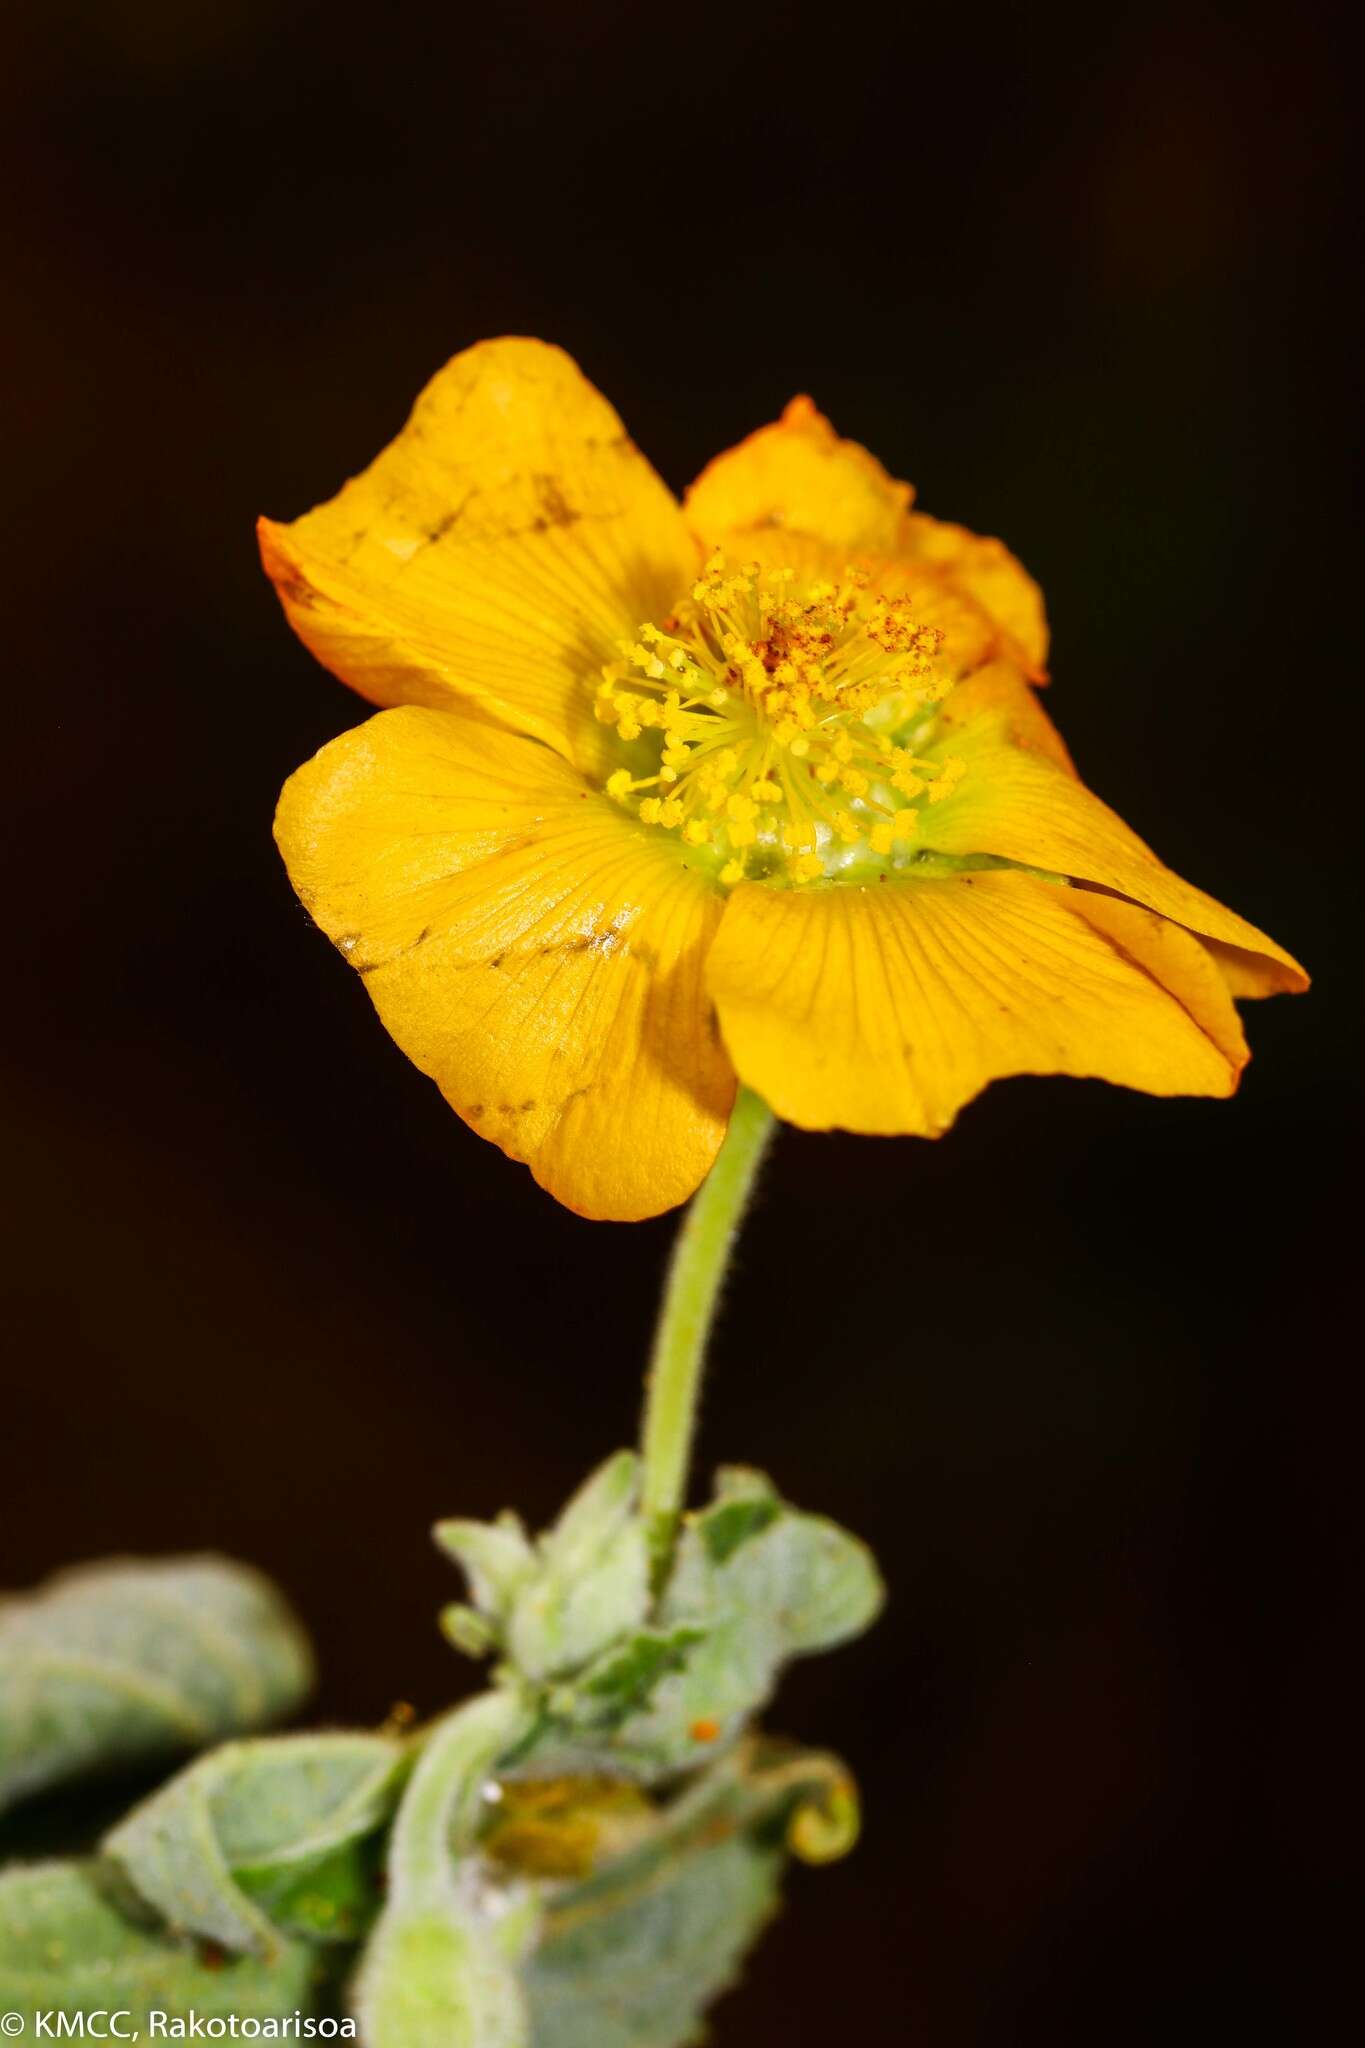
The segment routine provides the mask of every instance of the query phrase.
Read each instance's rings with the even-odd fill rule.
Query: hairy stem
[[[509,1692],[496,1691],[481,1695],[434,1724],[424,1741],[420,1758],[404,1793],[391,1839],[389,1863],[389,1896],[400,1902],[438,1900],[449,1886],[454,1841],[471,1841],[480,1813],[482,1787],[498,1760],[525,1731],[526,1715],[519,1701]]]
[[[676,1241],[665,1286],[648,1377],[643,1432],[643,1507],[653,1531],[657,1577],[665,1578],[686,1490],[705,1351],[730,1255],[763,1156],[776,1124],[772,1113],[757,1095],[741,1086],[725,1140],[708,1175],[687,1210]]]

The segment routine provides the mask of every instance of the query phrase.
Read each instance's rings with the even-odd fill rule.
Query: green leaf
[[[870,1625],[885,1596],[874,1561],[866,1546],[825,1518],[800,1513],[781,1502],[763,1476],[734,1468],[719,1475],[718,1499],[683,1529],[672,1573],[651,1627],[638,1631],[545,1695],[545,1718],[534,1753],[536,1768],[571,1773],[613,1768],[644,1784],[699,1766],[738,1737],[772,1695],[783,1666],[793,1658],[840,1643]]]
[[[750,1512],[761,1504],[723,1500],[697,1517],[680,1541],[676,1565],[661,1607],[661,1620],[670,1621],[721,1611],[764,1617],[773,1630],[779,1655],[784,1658],[832,1648],[867,1629],[884,1601],[884,1588],[868,1546],[828,1519],[779,1506],[779,1514],[745,1530],[738,1543],[730,1540],[730,1525],[738,1507]]]
[[[280,1946],[280,1929],[334,1942],[355,1940],[377,1905],[374,1861],[363,1853],[366,1840],[386,1823],[397,1801],[405,1751],[389,1737],[362,1733],[299,1734],[226,1744],[187,1768],[139,1806],[105,1837],[104,1852],[174,1932],[196,1934],[233,1952],[272,1953]]]
[[[0,1874],[0,2009],[20,2014],[31,2032],[41,2011],[83,2014],[128,2010],[128,2029],[149,2030],[152,2010],[174,2017],[282,2017],[315,2011],[319,1993],[317,1952],[302,1944],[284,1944],[268,1963],[255,1958],[224,1960],[221,1954],[141,1926],[124,1911],[109,1886],[107,1873],[93,1863],[51,1863],[15,1868]]]
[[[781,1514],[781,1505],[776,1499],[738,1499],[722,1503],[702,1518],[703,1538],[708,1555],[714,1564],[723,1566],[744,1542],[766,1530]]]
[[[269,1726],[296,1709],[312,1683],[312,1660],[305,1635],[280,1596],[260,1574],[228,1560],[206,1556],[160,1561],[121,1561],[84,1567],[59,1575],[31,1595],[0,1601],[0,1809],[38,1790],[89,1772],[187,1753],[233,1734]]]
[[[698,2038],[701,2016],[737,1975],[743,1956],[777,1907],[787,1841],[809,1807],[828,1802],[836,1785],[844,1799],[853,1798],[846,1774],[832,1760],[749,1745],[717,1765],[663,1810],[651,1835],[584,1882],[553,1895],[540,1942],[523,1973],[531,2014],[531,2048],[677,2048]]]
[[[552,1918],[546,1943],[531,1960],[525,1979],[531,2010],[531,2048],[668,2048],[697,2039],[700,2019],[712,2002],[737,1977],[742,1958],[778,1906],[782,1852],[737,1835],[703,1853],[684,1858],[654,1886],[642,1886],[636,1895],[583,1900],[575,1913],[562,1904]]]
[[[594,1702],[598,1704],[597,1725],[608,1730],[647,1708],[652,1692],[664,1677],[685,1668],[690,1650],[704,1638],[704,1630],[684,1626],[670,1632],[640,1631],[609,1653],[580,1685],[580,1703]],[[584,1708],[584,1719],[593,1712],[591,1708]]]

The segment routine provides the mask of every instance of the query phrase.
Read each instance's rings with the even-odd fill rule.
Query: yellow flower
[[[678,505],[567,356],[546,344],[511,338],[470,348],[435,377],[397,440],[331,501],[287,527],[261,521],[263,557],[297,634],[324,663],[383,711],[329,744],[285,785],[276,835],[298,895],[362,976],[386,1027],[460,1114],[581,1214],[635,1220],[679,1204],[703,1178],[721,1142],[739,1075],[786,1120],[810,1128],[938,1135],[992,1078],[1017,1073],[1092,1075],[1156,1094],[1229,1095],[1249,1054],[1231,998],[1305,987],[1306,976],[1274,942],[1171,873],[1080,781],[1032,686],[1044,680],[1046,634],[1039,590],[1002,545],[911,510],[911,494],[805,401],[710,465]]]

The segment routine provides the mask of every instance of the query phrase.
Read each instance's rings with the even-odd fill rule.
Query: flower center
[[[642,625],[637,643],[622,643],[622,659],[605,667],[594,699],[597,718],[614,729],[634,761],[608,776],[606,791],[648,824],[676,832],[693,848],[706,850],[725,886],[748,879],[804,883],[913,859],[920,807],[949,795],[963,772],[960,760],[928,761],[916,752],[932,735],[935,707],[952,685],[935,668],[943,634],[914,620],[908,599],[873,593],[867,573],[849,568],[840,581],[799,582],[793,570],[732,567],[716,552],[684,602],[663,623]]]

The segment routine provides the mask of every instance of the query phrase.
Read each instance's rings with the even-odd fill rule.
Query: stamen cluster
[[[792,569],[732,568],[718,551],[672,617],[642,626],[636,643],[622,643],[620,660],[605,666],[595,697],[596,716],[629,745],[657,732],[662,742],[656,768],[638,775],[623,765],[607,778],[607,791],[646,823],[677,831],[691,847],[711,849],[723,885],[749,878],[808,882],[843,872],[862,855],[890,858],[914,843],[921,804],[942,801],[956,787],[964,768],[960,760],[929,761],[916,754],[932,725],[932,710],[952,685],[936,668],[943,634],[913,618],[908,598],[875,594],[865,571],[849,568],[841,580],[800,583]]]

